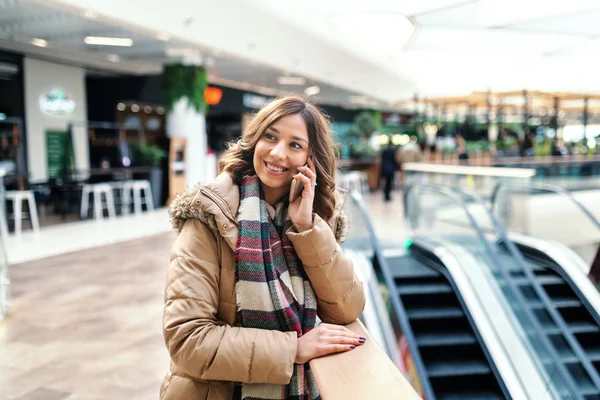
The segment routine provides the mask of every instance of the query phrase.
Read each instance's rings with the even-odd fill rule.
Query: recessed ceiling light
[[[150,114],[152,111],[152,107],[150,106],[146,106],[144,107],[144,111],[146,114]]]
[[[312,86],[310,87],[309,87],[304,90],[304,94],[307,96],[313,96],[318,94],[319,92],[320,94],[320,87],[318,86]]]
[[[131,111],[134,112],[138,112],[140,108],[139,105],[135,104],[134,103],[131,107]]]
[[[107,37],[86,36],[84,39],[84,43],[91,45],[114,46],[127,47],[131,47],[133,44],[133,40],[129,38]]]
[[[111,54],[107,55],[107,60],[112,61],[110,62],[115,62],[115,63],[120,61],[120,56],[116,54]]]
[[[278,83],[281,85],[302,85],[306,84],[306,80],[304,77],[284,76],[280,76],[278,79]]]
[[[364,104],[368,103],[369,100],[368,99],[366,96],[362,96],[358,95],[356,96],[350,96],[349,99],[350,103],[357,104]]]
[[[162,107],[158,107],[157,110],[156,110],[159,115],[163,115],[165,111],[166,110]]]
[[[32,44],[39,47],[47,47],[48,42],[45,40],[37,38],[35,38],[31,40],[31,44]]]
[[[117,108],[120,111],[124,111],[126,109],[126,105],[123,103],[118,103]]]

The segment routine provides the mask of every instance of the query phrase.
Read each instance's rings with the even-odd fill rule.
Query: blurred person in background
[[[456,134],[455,139],[457,147],[458,158],[459,162],[462,161],[468,161],[469,157],[466,146],[466,142],[464,138],[463,138],[461,134]]]
[[[415,137],[412,137],[410,141],[401,148],[397,155],[396,161],[399,166],[402,187],[405,185],[405,172],[402,166],[408,163],[412,163],[421,162],[423,159],[423,154],[420,147],[417,143]]]
[[[569,155],[569,151],[563,139],[557,139],[552,142],[551,149],[551,155],[554,156],[562,156]]]
[[[382,151],[380,160],[381,172],[381,177],[385,180],[384,187],[384,200],[387,202],[391,201],[391,192],[394,179],[398,166],[397,162],[396,157],[397,150],[390,137],[386,148]]]
[[[534,148],[535,134],[527,130],[521,145],[520,155],[523,157],[530,157],[535,155],[534,150]]]
[[[319,392],[308,365],[311,359],[332,353],[350,351],[366,341],[343,326],[355,320],[362,314],[365,301],[363,286],[355,275],[352,262],[339,246],[347,234],[347,218],[342,210],[346,192],[336,188],[334,179],[336,156],[328,121],[316,107],[295,96],[272,101],[256,115],[237,143],[232,143],[221,159],[221,173],[214,181],[189,190],[176,198],[170,208],[171,223],[179,233],[172,250],[166,285],[163,328],[166,345],[172,361],[171,368],[162,385],[160,398],[164,400],[187,399],[318,399]],[[302,193],[292,202],[287,201],[293,180],[302,185]],[[317,315],[324,323],[316,326]]]

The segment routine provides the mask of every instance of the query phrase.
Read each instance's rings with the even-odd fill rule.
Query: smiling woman
[[[191,189],[174,200],[170,208],[171,222],[180,233],[172,251],[166,286],[164,321],[164,336],[173,364],[162,386],[161,400],[189,398],[209,399],[318,399],[320,393],[307,362],[327,354],[349,351],[364,344],[366,340],[343,326],[357,319],[364,309],[365,297],[362,283],[357,279],[352,262],[339,246],[347,232],[347,219],[342,211],[346,193],[334,186],[335,149],[326,117],[314,106],[295,96],[274,100],[257,114],[239,141],[231,145],[222,158],[221,173],[213,182]],[[288,194],[294,180],[303,187],[302,194],[290,202]],[[316,326],[317,315],[324,323]]]

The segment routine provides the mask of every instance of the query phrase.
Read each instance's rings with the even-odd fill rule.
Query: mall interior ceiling
[[[553,91],[600,92],[600,80],[594,78],[600,46],[600,4],[597,0],[577,0],[554,2],[538,0],[442,0],[398,1],[394,0],[350,1],[235,0],[186,2],[182,0],[171,0],[168,5],[161,2],[105,0],[0,0],[0,49],[58,62],[85,67],[90,75],[134,74],[139,75],[159,73],[165,63],[180,59],[205,65],[212,83],[270,95],[305,93],[319,102],[357,108],[370,106],[386,109],[408,108],[415,95],[421,97],[464,95],[476,91],[536,90]],[[94,42],[90,37],[125,39],[118,45]]]

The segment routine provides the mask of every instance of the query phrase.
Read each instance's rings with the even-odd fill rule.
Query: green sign
[[[56,178],[63,178],[63,173],[73,169],[74,161],[73,149],[71,143],[71,138],[66,131],[46,131],[47,166],[48,176],[49,179]]]

